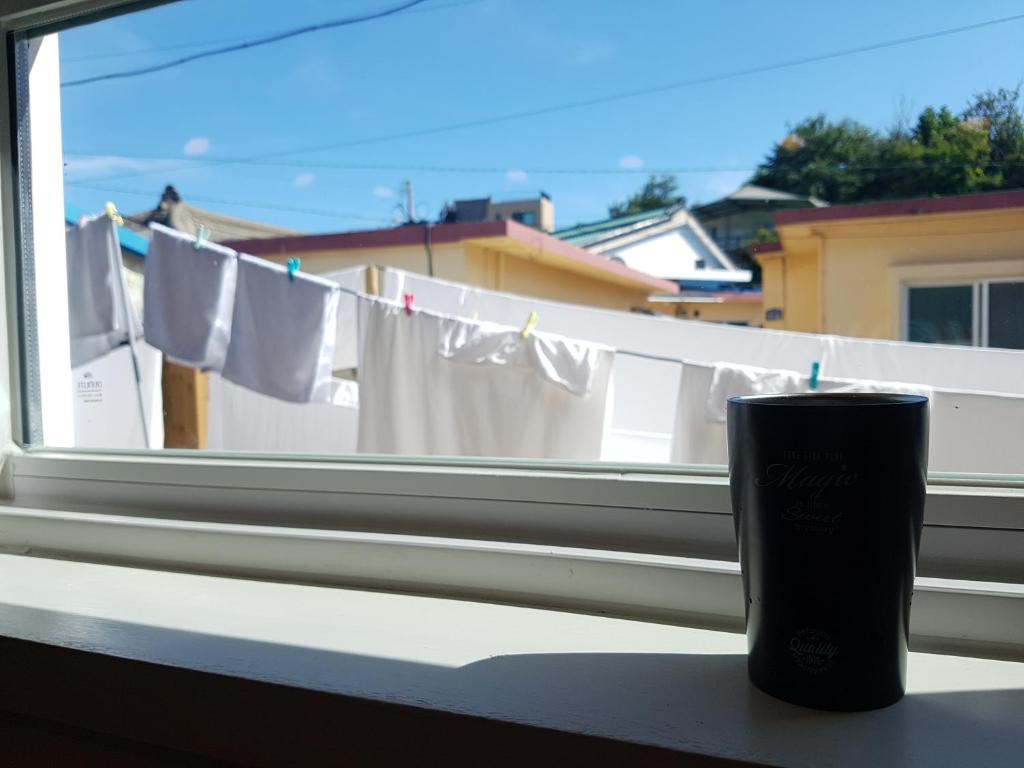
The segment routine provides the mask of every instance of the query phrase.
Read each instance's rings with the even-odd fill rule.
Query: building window
[[[933,286],[912,286],[907,288],[905,340],[916,342],[982,346],[1024,350],[1024,281],[1006,281],[984,280],[964,284]]]
[[[536,214],[531,211],[529,212],[517,212],[512,214],[512,219],[527,226],[536,226]]]

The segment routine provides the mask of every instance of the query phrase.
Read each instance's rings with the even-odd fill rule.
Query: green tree
[[[991,172],[1002,174],[1004,187],[1024,187],[1024,119],[1019,108],[1021,84],[1012,89],[1001,88],[995,91],[985,91],[975,95],[961,116],[968,121],[976,121],[987,131],[991,152]]]
[[[676,177],[669,175],[657,176],[651,175],[640,190],[622,202],[611,205],[608,210],[611,217],[617,217],[634,214],[678,204],[685,204],[685,198],[679,192]]]
[[[1019,106],[1021,87],[977,93],[964,111],[956,115],[946,107],[924,109],[915,122],[904,116],[885,135],[850,119],[831,123],[823,114],[803,120],[769,153],[754,175],[753,182],[771,188],[820,197],[832,203],[856,202],[892,198],[958,194],[1002,188],[1024,187],[1024,121]]]
[[[876,132],[850,119],[832,123],[820,114],[803,121],[793,128],[787,137],[775,147],[755,173],[753,182],[763,186],[804,195],[811,195],[833,202],[844,202],[862,199],[865,189],[875,184],[882,139]]]
[[[877,174],[875,187],[864,191],[872,198],[959,194],[998,188],[1002,185],[1002,175],[991,167],[991,148],[987,126],[982,121],[958,118],[944,107],[938,110],[929,107],[922,112],[909,138],[893,139],[883,144],[880,154],[881,166]]]

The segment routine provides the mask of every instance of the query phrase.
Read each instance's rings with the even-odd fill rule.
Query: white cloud
[[[643,159],[636,155],[628,154],[620,157],[618,161],[619,168],[625,170],[637,170],[642,168],[644,164]]]
[[[209,151],[211,144],[209,138],[203,137],[192,137],[185,144],[182,151],[185,156],[200,156],[205,154]]]
[[[519,169],[509,169],[506,174],[506,178],[510,181],[516,183],[523,183],[527,181],[529,177],[527,172]]]
[[[296,175],[293,181],[293,186],[299,188],[312,186],[315,180],[314,174],[306,172]]]
[[[384,186],[375,186],[372,191],[373,195],[379,198],[386,199],[390,199],[396,197],[396,192],[391,188]]]

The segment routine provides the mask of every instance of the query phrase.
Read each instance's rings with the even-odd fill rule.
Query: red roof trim
[[[823,208],[815,208],[781,211],[775,214],[774,221],[776,227],[795,224],[879,217],[910,216],[932,214],[969,212],[1024,207],[1024,190],[944,197],[898,200],[875,203],[831,206]]]
[[[475,239],[507,237],[541,250],[561,256],[571,261],[639,283],[654,291],[665,293],[679,293],[679,287],[675,282],[665,281],[590,252],[520,223],[507,221],[440,224],[430,226],[430,240],[431,244],[452,243]],[[423,245],[426,241],[426,225],[412,225],[387,229],[316,235],[290,236],[222,242],[226,246],[255,256],[270,256],[319,251],[410,246]]]
[[[229,241],[221,243],[226,246],[253,255],[270,255],[327,250],[341,250],[361,248],[377,248],[422,245],[426,240],[425,225],[411,225],[385,229],[314,235],[304,235]],[[432,226],[430,233],[431,243],[451,243],[468,239],[507,236],[507,226],[510,222],[494,222],[455,223]]]
[[[761,243],[752,244],[749,249],[751,253],[756,254],[776,252],[782,251],[783,247],[781,242],[767,242]]]

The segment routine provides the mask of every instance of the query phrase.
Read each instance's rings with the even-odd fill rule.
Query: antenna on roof
[[[403,185],[406,201],[406,222],[412,224],[416,222],[415,209],[415,200],[413,186],[411,181],[406,180]]]

